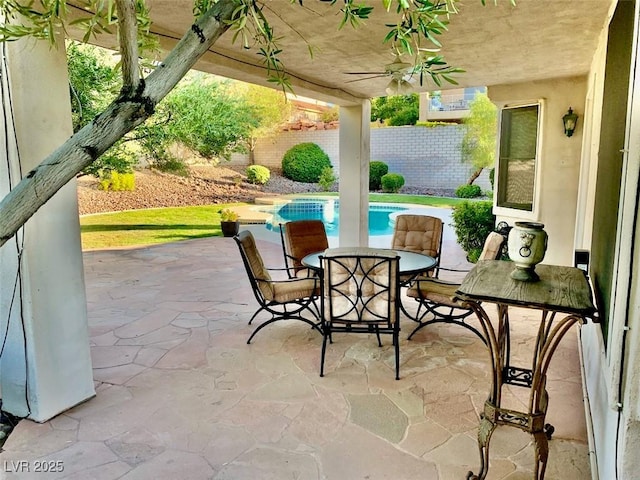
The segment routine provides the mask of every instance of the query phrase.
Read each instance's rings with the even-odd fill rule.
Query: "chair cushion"
[[[286,303],[301,299],[319,295],[319,283],[318,279],[310,278],[304,278],[302,279],[298,279],[279,281],[273,281],[271,284],[273,288],[273,298],[267,299],[281,303]]]
[[[317,277],[318,275],[317,271],[309,268],[303,268],[300,270],[296,271],[295,276],[297,278],[310,278]]]
[[[265,299],[272,300],[275,295],[271,281],[271,277],[263,262],[262,258],[257,248],[253,235],[248,231],[243,231],[237,237],[243,251],[249,264],[252,276],[256,279],[258,288]]]
[[[435,303],[457,308],[471,308],[469,304],[461,300],[456,297],[456,290],[461,286],[457,283],[451,283],[444,281],[430,278],[428,279],[422,279],[413,283],[411,287],[407,290],[407,296],[418,299],[423,299]]]
[[[500,234],[496,232],[490,232],[486,239],[483,248],[478,260],[495,260],[499,259],[504,241],[504,237]]]
[[[293,266],[296,270],[302,269],[301,259],[311,253],[321,252],[328,248],[328,241],[324,225],[321,220],[301,220],[289,222],[283,225],[283,236],[285,251],[292,259]]]
[[[438,259],[440,252],[443,227],[442,219],[432,216],[407,214],[403,214],[396,217],[395,227],[392,242],[392,248],[402,250],[411,251],[428,255]]]

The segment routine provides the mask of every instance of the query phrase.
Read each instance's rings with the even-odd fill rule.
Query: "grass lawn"
[[[189,239],[213,236],[221,236],[219,210],[231,206],[241,204],[233,204],[149,209],[83,216],[80,220],[83,250],[113,248],[166,243]],[[429,206],[450,207],[461,203],[464,199],[396,194],[377,194],[370,194],[370,202],[406,203]]]
[[[83,250],[125,247],[130,246],[166,243],[189,239],[221,235],[219,209],[239,204],[222,205],[194,206],[138,210],[85,216],[80,218],[82,243]]]

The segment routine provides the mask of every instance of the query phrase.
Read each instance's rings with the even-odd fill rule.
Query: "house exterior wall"
[[[600,325],[586,324],[581,327],[580,336],[582,359],[584,366],[584,376],[583,380],[587,393],[587,411],[591,420],[593,449],[597,460],[591,468],[595,478],[615,478],[616,452],[616,428],[618,413],[610,398],[611,386],[610,379],[612,378],[610,361],[607,357],[605,342]],[[585,135],[583,144],[581,181],[579,200],[579,221],[576,227],[576,247],[590,249],[594,219],[593,215],[596,183],[604,85],[604,73],[607,45],[606,28],[600,37],[589,75],[586,102],[592,112],[591,116],[585,116],[584,129]]]
[[[76,182],[71,180],[31,217],[13,241],[5,243],[0,249],[0,318],[2,331],[6,332],[6,346],[0,359],[0,375],[2,395],[2,409],[20,417],[26,417],[39,422],[45,421],[95,395],[91,363],[78,212]],[[40,161],[71,136],[72,128],[65,48],[53,49],[47,41],[22,40],[4,43],[2,55],[8,60],[2,65],[3,99],[2,131],[3,145],[13,147],[2,150],[0,163],[0,197],[4,197],[20,177],[36,167]]]
[[[463,136],[463,127],[457,125],[428,128],[424,127],[392,127],[371,129],[371,160],[380,160],[388,164],[390,172],[398,173],[404,176],[406,187],[418,187],[436,190],[442,189],[453,190],[467,182],[473,170],[472,165],[462,162],[460,147]],[[283,132],[276,137],[260,139],[254,152],[255,163],[272,168],[280,168],[283,155],[292,146],[305,142],[317,143],[329,156],[334,167],[339,170],[340,166],[339,153],[339,130],[308,131]],[[491,190],[488,169],[485,169],[480,177],[474,182],[485,191]],[[248,156],[236,155],[231,158],[234,165],[248,165]]]
[[[537,169],[537,206],[532,213],[510,209],[494,208],[499,220],[503,220],[512,225],[517,221],[534,221],[543,223],[549,237],[547,250],[543,263],[561,265],[573,265],[574,253],[574,236],[576,221],[581,149],[583,130],[582,126],[584,111],[587,81],[586,77],[573,77],[517,84],[492,86],[488,88],[488,97],[499,107],[543,100],[542,121],[539,134],[542,138]],[[572,137],[566,137],[563,130],[562,117],[570,106],[580,116],[577,129]]]
[[[637,268],[640,258],[637,242],[640,231],[638,188],[640,173],[640,89],[638,37],[640,1],[618,2],[614,18],[599,40],[599,47],[591,68],[587,101],[593,105],[592,134],[583,151],[583,187],[580,207],[594,212],[582,230],[577,232],[576,239],[591,249],[597,260],[590,270],[597,296],[606,295],[607,301],[600,314],[607,323],[606,336],[600,325],[586,324],[581,331],[581,342],[584,361],[586,386],[592,419],[599,478],[636,478],[640,468],[640,459],[637,454],[640,443],[640,388],[639,384],[640,360],[640,290]],[[603,267],[610,273],[611,281],[602,286]],[[612,65],[621,60],[629,63],[612,72]],[[613,214],[598,214],[604,204]],[[620,178],[614,186],[609,180],[612,176]]]

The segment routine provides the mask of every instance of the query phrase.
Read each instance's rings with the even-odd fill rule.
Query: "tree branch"
[[[133,0],[116,0],[116,4],[118,13],[119,37],[120,50],[122,62],[123,93],[132,95],[137,91],[140,81],[140,77],[138,69],[138,50],[137,27],[137,21],[135,8]]]
[[[101,114],[65,142],[25,177],[0,201],[0,246],[7,242],[28,219],[61,188],[109,148],[125,134],[146,120],[153,112],[157,103],[166,96],[195,63],[228,28],[228,22],[239,0],[220,0],[208,10],[184,36],[163,62],[148,76],[143,90],[134,96],[127,97],[122,94]]]

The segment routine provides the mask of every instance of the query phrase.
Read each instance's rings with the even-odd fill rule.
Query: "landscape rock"
[[[234,166],[219,165],[215,166],[190,166],[190,176],[185,177],[164,173],[147,168],[135,170],[135,190],[117,192],[100,190],[96,178],[87,176],[79,178],[77,188],[80,215],[108,212],[152,208],[220,204],[238,202],[252,203],[256,197],[297,193],[321,192],[321,188],[318,184],[296,182],[283,177],[281,171],[270,168],[271,173],[270,180],[264,185],[254,185],[246,182],[245,166]],[[438,195],[443,196],[451,196],[452,192],[427,189],[402,187],[401,193]]]

